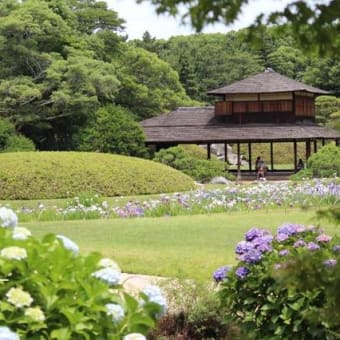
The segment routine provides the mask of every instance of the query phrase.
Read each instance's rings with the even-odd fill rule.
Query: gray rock
[[[222,176],[219,176],[212,178],[210,182],[212,184],[229,184],[230,182],[229,180]]]

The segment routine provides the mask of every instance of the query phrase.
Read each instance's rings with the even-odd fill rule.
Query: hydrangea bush
[[[219,295],[222,303],[230,312],[230,317],[240,323],[241,327],[251,339],[338,339],[340,332],[340,240],[326,235],[318,228],[292,224],[284,224],[278,228],[275,236],[263,229],[252,228],[245,235],[245,239],[238,243],[235,250],[239,262],[233,268],[226,266],[219,268],[212,276],[219,285]]]
[[[166,302],[159,289],[155,287],[149,287],[137,296],[133,296],[124,291],[120,277],[120,268],[113,260],[101,257],[100,253],[92,253],[87,256],[79,256],[79,248],[74,242],[62,235],[47,235],[41,241],[33,237],[28,229],[17,226],[17,217],[12,211],[6,208],[0,208],[0,338],[9,340],[16,339],[145,339],[144,336],[166,309]]]

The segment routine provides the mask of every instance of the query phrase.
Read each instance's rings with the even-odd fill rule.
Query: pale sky
[[[181,35],[186,35],[195,33],[188,23],[185,27],[182,23],[180,17],[173,18],[166,15],[161,15],[157,16],[155,12],[155,7],[149,2],[145,2],[137,5],[135,0],[106,0],[110,8],[118,12],[119,16],[125,20],[125,32],[130,39],[141,38],[145,31],[149,31],[152,37],[167,39],[172,36]],[[273,11],[283,9],[287,3],[292,2],[292,0],[250,0],[248,5],[244,7],[238,21],[232,26],[227,27],[222,24],[211,25],[205,28],[203,32],[208,33],[215,33],[220,32],[224,33],[234,29],[235,30],[249,26],[257,15],[261,13],[269,13]]]

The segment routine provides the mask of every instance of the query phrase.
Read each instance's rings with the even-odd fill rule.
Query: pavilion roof
[[[285,92],[304,91],[316,94],[329,94],[329,92],[320,89],[297,81],[282,75],[276,72],[271,69],[267,69],[266,71],[236,82],[226,86],[209,91],[208,94],[214,95],[229,94],[239,94],[262,93],[272,93]]]
[[[148,119],[141,122],[143,128],[146,136],[146,142],[150,144],[157,143],[193,143],[244,142],[253,142],[305,140],[322,139],[340,139],[340,133],[333,129],[323,127],[313,123],[277,124],[230,124],[224,123],[214,116],[214,108],[209,106],[207,107],[181,107],[172,112]]]

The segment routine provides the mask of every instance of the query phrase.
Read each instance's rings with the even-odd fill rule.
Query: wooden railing
[[[226,116],[231,115],[234,113],[251,113],[274,112],[288,112],[293,113],[293,100],[277,100],[275,101],[247,101],[241,102],[221,101],[215,103],[215,116]]]

